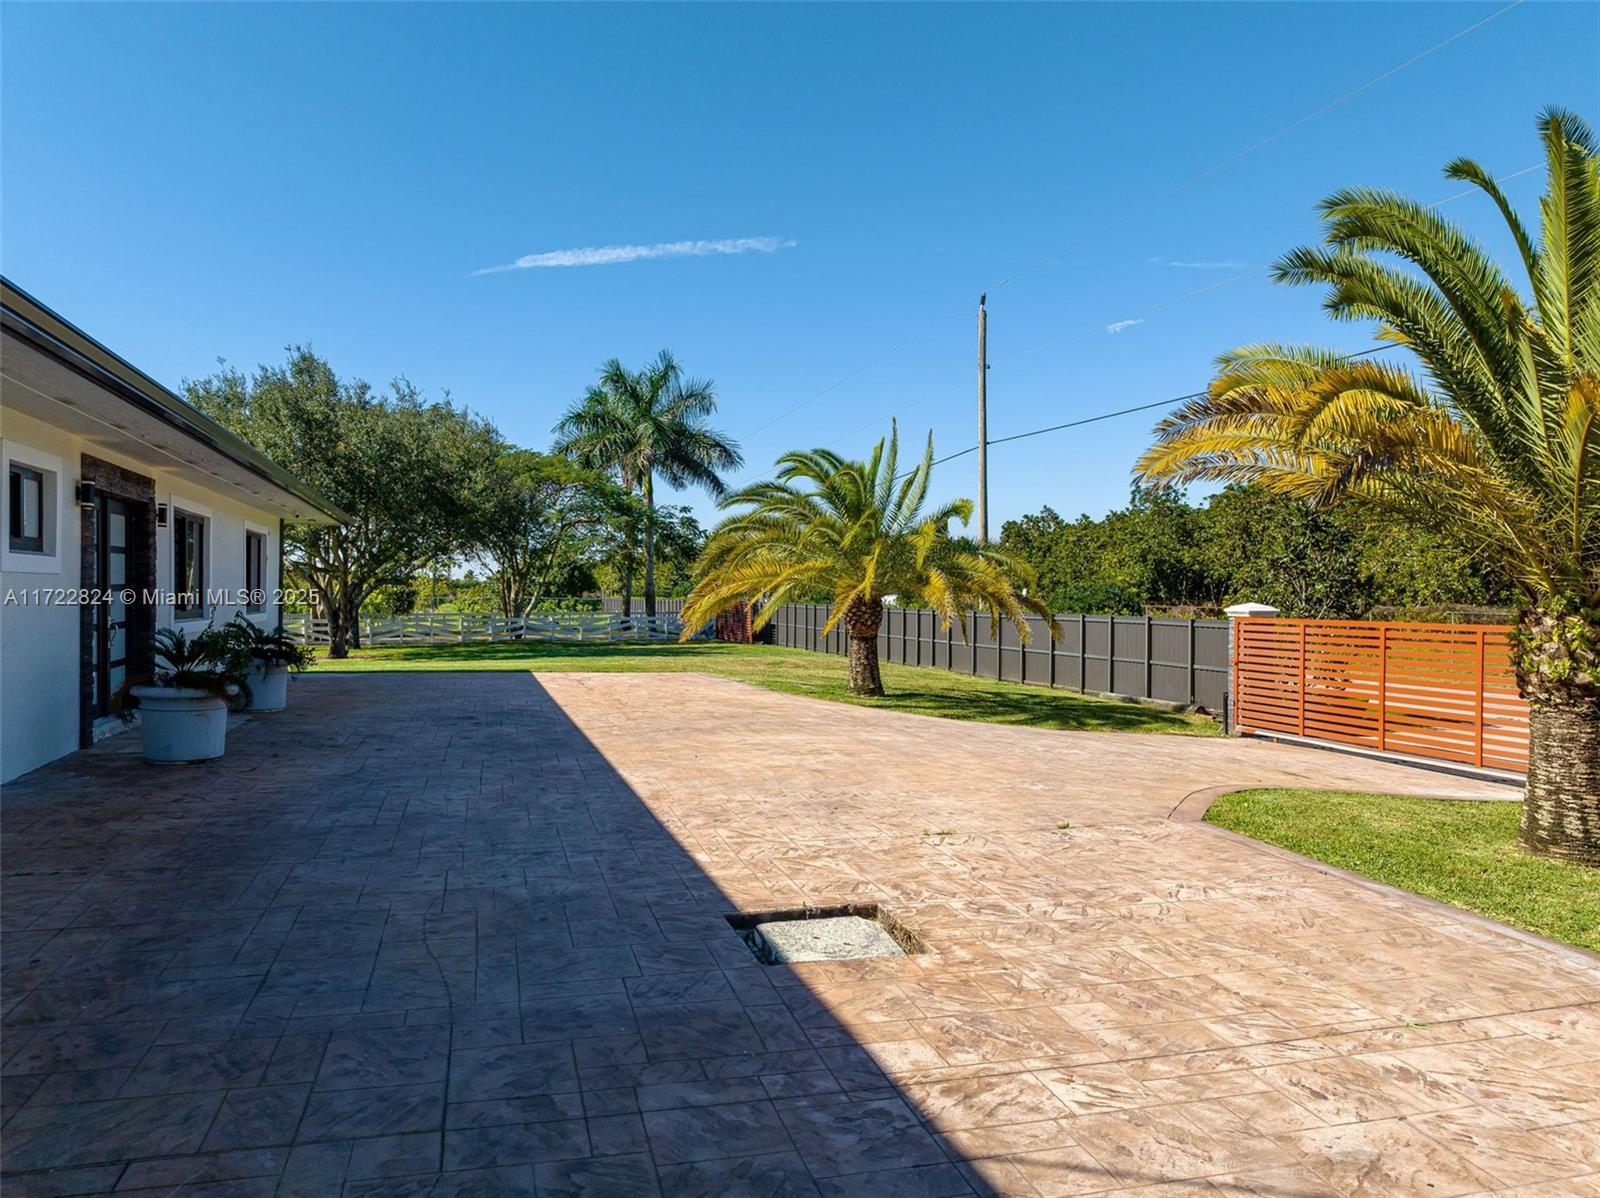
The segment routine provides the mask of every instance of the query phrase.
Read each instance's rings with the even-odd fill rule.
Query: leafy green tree
[[[388,618],[407,615],[417,611],[418,595],[418,583],[415,579],[404,582],[387,584],[375,589],[368,597],[363,607],[363,614]]]
[[[683,608],[684,637],[723,611],[745,602],[757,605],[756,628],[765,624],[785,602],[820,592],[830,596],[833,607],[825,632],[843,620],[848,633],[849,690],[856,695],[883,695],[876,645],[886,595],[932,607],[946,626],[972,606],[987,609],[996,628],[1002,615],[1015,623],[1025,644],[1029,638],[1024,611],[1048,615],[1048,608],[1024,591],[1035,582],[1030,570],[1005,553],[950,537],[949,522],[970,519],[972,502],[963,498],[929,511],[924,509],[934,459],[931,434],[921,463],[902,477],[898,475],[898,431],[879,441],[866,462],[847,460],[825,449],[786,454],[778,460],[777,480],[753,485],[727,496],[722,507],[746,509],[724,520],[712,532],[698,567],[698,579]]]
[[[1101,579],[1087,579],[1067,584],[1058,591],[1059,598],[1049,604],[1053,610],[1060,612],[1105,615],[1140,615],[1145,607],[1138,594],[1123,584]]]
[[[345,657],[358,643],[361,604],[381,586],[407,582],[434,558],[469,549],[479,480],[501,452],[502,442],[492,425],[447,402],[429,402],[407,381],[399,378],[382,394],[360,379],[340,379],[329,364],[306,347],[295,347],[283,365],[261,367],[251,376],[230,368],[184,385],[189,401],[236,432],[354,517],[345,526],[295,522],[286,526],[284,544],[288,567],[312,590],[314,612],[330,620],[330,657]]]
[[[1037,575],[1036,595],[1059,612],[1079,612],[1091,614],[1134,614],[1141,610],[1142,596],[1111,578],[1103,550],[1107,539],[1105,523],[1083,515],[1070,523],[1048,506],[1037,512],[1003,524],[999,541],[1005,551],[1028,563]]]
[[[462,613],[487,614],[497,611],[499,607],[499,591],[493,578],[481,578],[470,568],[465,570],[461,577],[448,579],[448,599],[440,605],[439,610]]]
[[[670,353],[664,350],[640,371],[629,371],[616,358],[605,362],[598,382],[569,410],[556,427],[555,450],[592,469],[616,470],[625,489],[638,490],[644,501],[643,531],[646,614],[655,616],[656,515],[655,482],[658,475],[673,487],[699,486],[718,498],[726,491],[720,472],[738,468],[743,460],[736,443],[706,424],[716,407],[715,387],[709,380],[687,379]],[[625,578],[624,613],[630,609],[632,576]]]
[[[1214,496],[1200,513],[1202,531],[1195,550],[1213,584],[1208,595],[1218,605],[1249,601],[1269,604],[1288,615],[1304,618],[1334,618],[1363,616],[1372,604],[1372,589],[1349,531],[1333,514],[1255,487],[1230,487]]]
[[[691,587],[694,564],[705,544],[706,533],[687,506],[662,504],[655,511],[656,542],[656,579],[658,595],[684,596]],[[602,590],[616,594],[626,594],[625,580],[639,575],[642,561],[639,539],[628,535],[629,528],[637,528],[643,520],[636,511],[630,516],[614,517],[611,522],[592,531],[588,544],[594,577]]]
[[[1138,468],[1145,479],[1250,481],[1317,504],[1351,500],[1381,508],[1492,562],[1514,582],[1524,603],[1513,655],[1520,687],[1531,706],[1531,739],[1522,824],[1523,843],[1535,851],[1600,865],[1600,145],[1574,114],[1549,109],[1538,122],[1548,163],[1540,235],[1535,240],[1485,166],[1464,158],[1448,164],[1446,176],[1482,190],[1497,207],[1517,253],[1521,276],[1516,282],[1471,239],[1428,206],[1391,192],[1360,188],[1338,192],[1324,201],[1325,244],[1289,252],[1275,267],[1279,282],[1326,286],[1325,309],[1336,319],[1376,321],[1380,341],[1409,350],[1423,370],[1305,346],[1253,345],[1223,355],[1209,392],[1164,420]]]
[[[578,559],[591,532],[616,518],[629,499],[607,475],[583,468],[565,457],[516,448],[503,453],[484,477],[482,490],[475,505],[474,554],[492,573],[500,613],[508,618],[532,613],[546,593],[550,582],[565,563]]]
[[[1233,484],[1195,506],[1175,495],[1136,491],[1130,505],[1096,520],[1084,515],[1070,524],[1049,508],[1004,525],[1001,543],[1036,568],[1040,593],[1058,613],[1137,614],[1147,609],[1215,610],[1227,604],[1246,600],[1270,603],[1288,615],[1313,618],[1365,618],[1377,604],[1414,609],[1505,604],[1510,591],[1482,560],[1428,531],[1407,526],[1370,509],[1349,506],[1315,507],[1254,484]]]
[[[1373,606],[1426,612],[1447,609],[1513,609],[1519,602],[1514,588],[1476,553],[1429,530],[1407,526],[1384,514],[1352,504],[1326,509],[1349,532],[1363,578],[1367,581]]]
[[[1211,595],[1210,580],[1197,552],[1204,516],[1189,505],[1177,489],[1170,487],[1135,488],[1128,509],[1109,515],[1101,552],[1104,572],[1111,581],[1127,591],[1149,597],[1150,602],[1164,604],[1182,602],[1181,596]]]
[[[1137,614],[1147,605],[1209,603],[1212,591],[1197,548],[1204,518],[1171,488],[1135,489],[1129,506],[1097,520],[1085,515],[1069,523],[1050,508],[1002,526],[1000,544],[1032,565],[1039,577],[1039,593],[1056,611],[1095,614]]]

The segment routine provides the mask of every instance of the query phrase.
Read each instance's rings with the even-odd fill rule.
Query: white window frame
[[[67,516],[66,494],[68,487],[62,458],[9,439],[0,439],[0,467],[6,478],[4,493],[0,498],[4,511],[0,521],[0,567],[9,572],[40,574],[59,574],[62,570],[62,548],[71,524]],[[41,527],[44,543],[43,552],[15,550],[10,547],[10,472],[12,464],[39,472],[43,478],[41,501]]]
[[[243,590],[249,591],[249,552],[251,536],[261,537],[260,583],[261,589],[265,592],[270,592],[271,588],[266,587],[271,546],[271,533],[267,528],[245,521],[244,526],[244,538],[246,557],[246,565]],[[269,611],[272,605],[269,599],[264,599],[259,607],[251,607],[247,601],[243,609],[247,616],[262,615]]]

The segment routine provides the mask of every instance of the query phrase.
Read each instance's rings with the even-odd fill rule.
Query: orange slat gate
[[[1237,731],[1283,733],[1371,749],[1520,772],[1527,768],[1528,706],[1518,695],[1509,655],[1509,626],[1283,619],[1272,617],[1238,619],[1234,628],[1233,699]]]

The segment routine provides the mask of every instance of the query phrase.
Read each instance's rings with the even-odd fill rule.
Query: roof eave
[[[349,524],[354,518],[238,437],[11,282],[0,275],[0,314],[13,330],[131,404],[156,417],[327,516],[331,523]]]

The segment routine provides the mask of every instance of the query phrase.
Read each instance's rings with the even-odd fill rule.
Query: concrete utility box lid
[[[881,923],[858,916],[846,916],[762,923],[756,926],[755,933],[779,963],[794,963],[897,956],[904,955],[903,950]]]
[[[1262,617],[1272,617],[1279,615],[1279,609],[1269,605],[1254,603],[1241,603],[1224,608],[1224,615],[1229,618]]]

